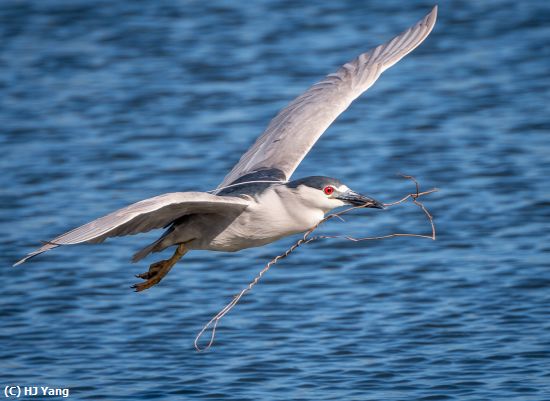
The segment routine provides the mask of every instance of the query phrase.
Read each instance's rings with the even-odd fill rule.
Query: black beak
[[[356,206],[362,206],[372,208],[384,209],[383,204],[369,197],[362,195],[351,190],[348,190],[340,195],[336,197],[336,198],[341,200],[351,205]]]

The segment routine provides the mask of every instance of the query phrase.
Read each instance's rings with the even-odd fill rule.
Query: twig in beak
[[[431,228],[431,235],[408,233],[396,233],[380,236],[357,238],[350,236],[331,236],[323,235],[311,237],[310,235],[322,224],[330,219],[337,218],[342,221],[345,221],[341,216],[357,209],[368,207],[368,205],[354,206],[337,213],[330,214],[313,227],[306,232],[303,237],[294,244],[282,254],[277,256],[268,263],[248,285],[239,293],[203,327],[196,337],[194,343],[196,350],[200,352],[207,350],[213,345],[218,324],[223,317],[239,302],[241,298],[255,286],[272,265],[289,255],[300,246],[321,239],[328,239],[343,238],[350,241],[356,242],[383,239],[395,237],[415,237],[426,238],[436,240],[436,231],[433,217],[421,201],[417,201],[420,197],[425,196],[437,191],[436,187],[427,191],[420,192],[420,186],[417,180],[413,176],[405,175],[401,176],[415,182],[416,192],[405,196],[398,201],[382,204],[387,208],[406,202],[410,198],[415,205],[420,207],[430,222]],[[211,329],[209,342],[202,348],[199,344],[200,339],[208,329]]]

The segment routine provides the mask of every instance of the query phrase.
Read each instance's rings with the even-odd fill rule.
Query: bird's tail
[[[169,234],[173,231],[173,226],[172,226],[165,231],[161,237],[156,240],[156,241],[135,253],[132,258],[132,262],[135,263],[144,258],[148,255],[153,252],[157,252],[161,251],[167,247],[161,243],[167,236]]]
[[[174,244],[167,245],[162,243],[165,238],[174,231],[174,227],[172,224],[160,237],[159,239],[154,242],[150,245],[148,245],[144,248],[136,252],[132,258],[132,263],[138,262],[152,252],[159,252],[167,248],[167,246]]]
[[[154,251],[154,249],[158,244],[159,240],[158,240],[153,243],[135,253],[132,258],[132,262],[135,263],[144,258],[152,252]]]

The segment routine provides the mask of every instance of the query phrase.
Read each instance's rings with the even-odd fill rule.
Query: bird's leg
[[[162,260],[158,262],[151,264],[148,272],[146,272],[136,275],[136,277],[146,280],[145,282],[141,283],[134,284],[132,288],[139,292],[149,288],[159,283],[162,279],[181,258],[181,257],[185,255],[188,251],[184,244],[180,244],[171,258],[166,260]]]

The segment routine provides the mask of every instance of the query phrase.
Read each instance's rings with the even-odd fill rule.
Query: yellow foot
[[[144,280],[148,280],[156,276],[163,266],[164,263],[169,261],[168,260],[164,260],[151,264],[148,271],[140,274],[136,274],[136,277]]]
[[[150,266],[149,271],[141,274],[136,275],[136,277],[141,278],[146,281],[142,283],[137,283],[132,286],[137,292],[142,291],[151,287],[159,283],[162,279],[169,271],[175,263],[171,263],[170,259],[164,260],[154,263]]]
[[[183,244],[180,244],[176,250],[174,254],[170,259],[164,260],[151,264],[149,270],[146,272],[136,275],[136,277],[146,280],[145,282],[132,285],[132,289],[133,288],[138,292],[145,290],[159,283],[166,275],[177,262],[187,251],[187,250]]]

